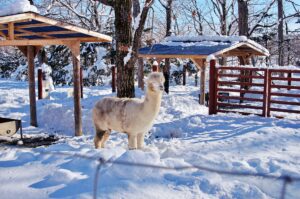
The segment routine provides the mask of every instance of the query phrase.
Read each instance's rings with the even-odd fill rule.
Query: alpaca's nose
[[[164,91],[164,87],[165,86],[161,85],[159,87],[161,91]]]

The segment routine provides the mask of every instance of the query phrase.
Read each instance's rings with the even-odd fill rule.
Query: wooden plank
[[[33,18],[33,13],[21,13],[23,14],[12,15],[8,16],[0,17],[0,24],[3,24],[11,22],[16,22],[14,23],[18,22],[23,21],[28,21],[28,20]]]
[[[250,101],[263,102],[263,99],[255,98],[248,98],[244,97],[232,96],[218,95],[217,94],[217,98],[228,99],[232,99],[241,100]]]
[[[37,36],[44,37],[48,39],[53,39],[56,37],[52,37],[42,33],[36,32],[34,32],[26,30],[19,28],[16,27],[15,30],[16,30],[23,33],[28,34],[28,36]],[[17,34],[17,36],[20,36],[20,34]]]
[[[224,103],[219,102],[218,101],[217,106],[230,107],[237,108],[241,108],[256,109],[260,109],[261,111],[262,107],[249,105],[238,104]]]
[[[245,93],[259,94],[263,94],[264,93],[263,91],[249,90],[234,89],[222,88],[218,88],[218,91],[228,92],[232,92]]]
[[[22,37],[23,36],[29,36],[36,35],[40,36],[38,35],[43,35],[54,38],[53,36],[49,36],[54,34],[56,35],[69,34],[73,34],[77,32],[71,31],[53,31],[51,32],[29,32],[25,33],[25,32],[20,34],[16,34],[16,36]],[[18,31],[22,32],[20,31],[24,30],[22,28],[18,28]]]
[[[25,28],[31,28],[42,27],[46,27],[51,26],[53,25],[42,23],[38,23],[40,24],[33,24],[19,25],[14,26],[20,28],[22,29]],[[6,27],[1,27],[0,25],[0,30],[8,30],[8,28]]]
[[[28,46],[27,49],[28,67],[28,71],[29,89],[30,107],[30,123],[31,125],[36,127],[38,126],[37,122],[36,107],[36,103],[35,84],[35,76],[34,63],[34,59],[35,47],[33,46]]]
[[[245,67],[235,67],[227,66],[224,66],[216,68],[219,70],[236,70],[240,71],[240,70],[255,71],[266,71],[266,69],[255,68]]]
[[[246,76],[238,74],[224,74],[218,73],[218,76],[221,77],[230,77],[245,78],[251,78],[260,79],[264,79],[264,77],[262,76],[248,76],[250,75]]]
[[[291,113],[295,113],[300,114],[300,110],[290,110],[286,109],[274,108],[270,108],[270,111],[283,112]]]
[[[277,80],[290,81],[300,81],[300,78],[296,78],[282,77],[272,77],[272,80]]]
[[[79,38],[61,39],[37,39],[31,40],[27,39],[21,40],[0,40],[0,46],[31,46],[29,45],[35,46],[40,45],[44,46],[51,45],[66,45],[66,43],[79,41],[82,42],[103,42],[103,40],[101,39],[94,38],[90,37],[92,38]]]
[[[292,69],[293,70],[285,69],[270,69],[272,73],[300,73],[300,70],[296,70]]]
[[[300,106],[300,102],[291,102],[287,101],[275,100],[271,100],[270,103],[278,104],[289,105],[293,105]]]
[[[15,39],[14,32],[14,23],[10,22],[9,24],[8,22],[8,39],[10,40],[14,40]]]
[[[82,134],[82,119],[81,102],[80,97],[81,99],[80,72],[80,42],[75,42],[73,43],[68,45],[71,51],[72,51],[73,69],[74,93],[74,110],[75,130],[75,136],[81,136]]]
[[[262,116],[262,114],[253,113],[243,112],[238,111],[228,110],[219,109],[216,111],[224,113],[234,113],[244,115],[255,115]]]
[[[218,84],[225,85],[244,85],[255,86],[262,87],[265,85],[263,84],[258,83],[244,82],[237,82],[223,81],[217,81]]]
[[[300,89],[300,86],[296,86],[282,85],[270,85],[271,88],[280,88],[293,89]]]
[[[271,95],[274,96],[282,96],[287,97],[300,98],[300,94],[296,94],[284,93],[272,92]]]

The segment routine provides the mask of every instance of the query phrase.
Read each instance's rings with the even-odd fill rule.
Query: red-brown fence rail
[[[294,109],[292,108],[299,107],[300,107],[300,102],[296,101],[291,101],[294,99],[300,99],[300,78],[293,78],[294,75],[300,74],[300,70],[285,70],[273,69],[269,69],[268,71],[269,75],[268,84],[268,97],[267,116],[269,117],[271,116],[271,112],[280,112],[293,113],[300,114],[300,109]],[[279,107],[281,105],[290,105],[291,109],[290,109]],[[277,99],[274,99],[274,97],[277,97]],[[297,91],[299,92],[294,92]]]
[[[218,112],[234,112],[244,114],[256,114],[262,116],[271,116],[271,111],[273,112],[300,113],[300,102],[287,99],[289,98],[300,98],[300,94],[291,91],[296,89],[300,90],[300,78],[292,78],[296,73],[300,74],[300,70],[290,70],[268,69],[237,67],[215,67],[215,61],[211,59],[210,66],[210,81],[209,110],[209,114],[215,114]],[[283,107],[278,107],[278,105],[289,105],[289,108]],[[272,96],[278,96],[274,100]],[[281,98],[277,99],[279,95]]]

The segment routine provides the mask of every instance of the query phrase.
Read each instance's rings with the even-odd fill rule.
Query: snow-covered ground
[[[0,146],[0,198],[38,198],[91,198],[93,194],[94,177],[98,162],[74,156],[56,156],[55,152],[75,153],[96,158],[102,157],[111,161],[125,161],[135,163],[153,164],[170,167],[198,165],[220,170],[270,174],[278,176],[285,175],[300,176],[300,121],[288,118],[282,119],[245,116],[234,114],[220,114],[211,116],[207,114],[207,108],[198,104],[198,88],[194,86],[171,86],[169,95],[164,95],[160,112],[155,124],[146,140],[147,145],[143,151],[135,150],[131,151],[127,150],[127,137],[123,134],[113,132],[107,144],[105,149],[97,150],[93,148],[93,126],[91,120],[91,110],[95,102],[102,97],[112,95],[110,87],[102,87],[84,88],[84,98],[82,102],[83,112],[83,126],[84,136],[78,137],[73,137],[73,100],[70,96],[71,87],[57,88],[51,95],[51,99],[37,101],[39,128],[29,127],[29,103],[27,83],[0,79],[0,117],[22,118],[25,135],[35,135],[56,134],[62,137],[56,144],[47,147],[29,148],[5,146]],[[207,172],[195,169],[187,170],[166,170],[129,166],[125,166],[109,163],[102,167],[99,175],[98,194],[99,198],[197,198],[262,198],[279,198],[283,182],[257,177],[237,177]],[[286,198],[298,199],[300,195],[300,182],[288,184]],[[140,98],[144,93],[138,89],[137,94]]]

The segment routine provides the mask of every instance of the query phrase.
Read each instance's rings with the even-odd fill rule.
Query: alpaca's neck
[[[161,106],[161,100],[162,94],[161,92],[157,93],[152,93],[154,92],[147,91],[146,94],[143,104],[143,110],[145,113],[145,114],[149,115],[149,116],[153,114],[153,118],[154,117],[158,114],[160,106]]]

